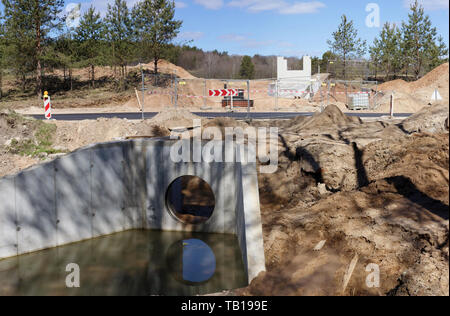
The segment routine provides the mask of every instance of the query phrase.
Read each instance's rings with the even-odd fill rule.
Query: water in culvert
[[[198,295],[218,292],[225,290],[243,287],[248,284],[237,239],[235,235],[133,230],[89,240],[6,259],[0,260],[0,295],[170,295]],[[79,284],[77,284],[77,275],[79,267]]]

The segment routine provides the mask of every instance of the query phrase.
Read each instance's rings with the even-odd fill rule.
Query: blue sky
[[[180,43],[192,40],[191,44],[206,50],[213,50],[226,51],[231,54],[301,56],[306,54],[314,56],[319,56],[328,49],[326,42],[340,22],[340,15],[345,14],[354,21],[361,37],[371,43],[380,30],[377,26],[367,27],[366,22],[367,16],[374,11],[365,12],[367,5],[372,3],[379,9],[380,23],[391,22],[399,24],[407,18],[409,4],[410,0],[381,0],[375,1],[345,0],[196,0],[176,0],[176,18],[183,21],[181,32],[175,42]],[[427,13],[447,44],[449,44],[449,5],[448,0],[421,0]],[[114,0],[68,0],[65,4],[82,2],[82,9],[86,9],[92,4],[99,10],[104,13],[108,2]],[[127,0],[130,6],[134,5],[139,0]]]

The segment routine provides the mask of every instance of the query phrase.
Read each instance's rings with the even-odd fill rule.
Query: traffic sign
[[[237,96],[238,94],[238,89],[211,89],[213,90],[209,90],[209,96],[212,97],[216,97],[233,96]]]

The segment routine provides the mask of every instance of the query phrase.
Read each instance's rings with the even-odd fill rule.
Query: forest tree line
[[[207,52],[188,43],[174,44],[183,22],[175,19],[175,3],[170,0],[142,0],[129,9],[125,0],[111,0],[104,17],[92,6],[81,17],[78,24],[72,27],[67,22],[68,17],[63,15],[64,0],[1,0],[4,6],[0,19],[0,94],[3,73],[11,73],[23,89],[27,89],[31,77],[35,92],[40,98],[46,78],[45,74],[54,69],[63,69],[65,83],[71,88],[73,68],[89,68],[91,88],[96,86],[96,66],[110,66],[116,75],[119,90],[127,89],[127,66],[150,62],[154,63],[153,73],[158,73],[158,59],[165,59],[189,71],[196,76],[206,78],[239,78],[252,79],[276,77],[276,56],[247,56],[231,55],[227,52],[211,51]],[[407,20],[398,25],[387,23],[382,27],[379,35],[370,46],[360,38],[353,22],[343,15],[340,24],[328,42],[329,50],[321,56],[312,58],[313,73],[330,71],[330,62],[342,66],[332,74],[338,79],[352,79],[348,66],[353,61],[364,61],[374,77],[388,79],[400,77],[415,79],[448,60],[448,49],[421,5],[416,1],[411,6]],[[289,69],[302,69],[302,58],[288,57]]]

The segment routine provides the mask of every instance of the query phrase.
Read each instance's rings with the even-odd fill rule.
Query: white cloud
[[[204,33],[202,32],[191,31],[187,31],[185,32],[181,32],[178,36],[179,39],[186,40],[197,40],[203,37],[204,35]]]
[[[324,3],[317,1],[295,2],[294,3],[283,0],[233,0],[228,3],[229,6],[243,8],[251,12],[274,11],[280,14],[304,14],[315,13],[319,11],[319,9],[326,7]]]
[[[177,9],[187,8],[185,7],[189,6],[184,2],[179,1],[175,2],[175,5]]]
[[[108,4],[112,5],[114,4],[114,0],[92,0],[91,2],[83,3],[82,4],[82,10],[85,12],[91,5],[103,16],[106,14],[107,10]],[[126,0],[128,8],[131,10],[131,9],[136,3],[140,1],[141,0]]]
[[[423,6],[426,11],[445,10],[449,10],[449,4],[448,0],[419,0],[419,3]],[[416,0],[403,0],[404,6],[409,9],[411,5]]]
[[[279,13],[284,14],[304,14],[315,13],[319,11],[319,9],[326,7],[326,5],[320,2],[316,1],[312,2],[304,2],[294,3],[293,5],[289,5],[279,10]]]
[[[219,39],[223,41],[236,42],[241,42],[247,40],[247,37],[243,35],[237,34],[227,34],[219,36]]]
[[[215,10],[222,8],[224,4],[224,1],[222,0],[194,0],[195,3],[203,6],[208,9]]]
[[[259,40],[252,38],[252,36],[248,34],[239,34],[231,33],[229,34],[225,34],[218,37],[219,41],[233,42],[239,44],[240,47],[245,48],[251,48],[272,47],[270,46],[277,47],[290,47],[294,46],[293,44],[285,41],[265,40]]]

